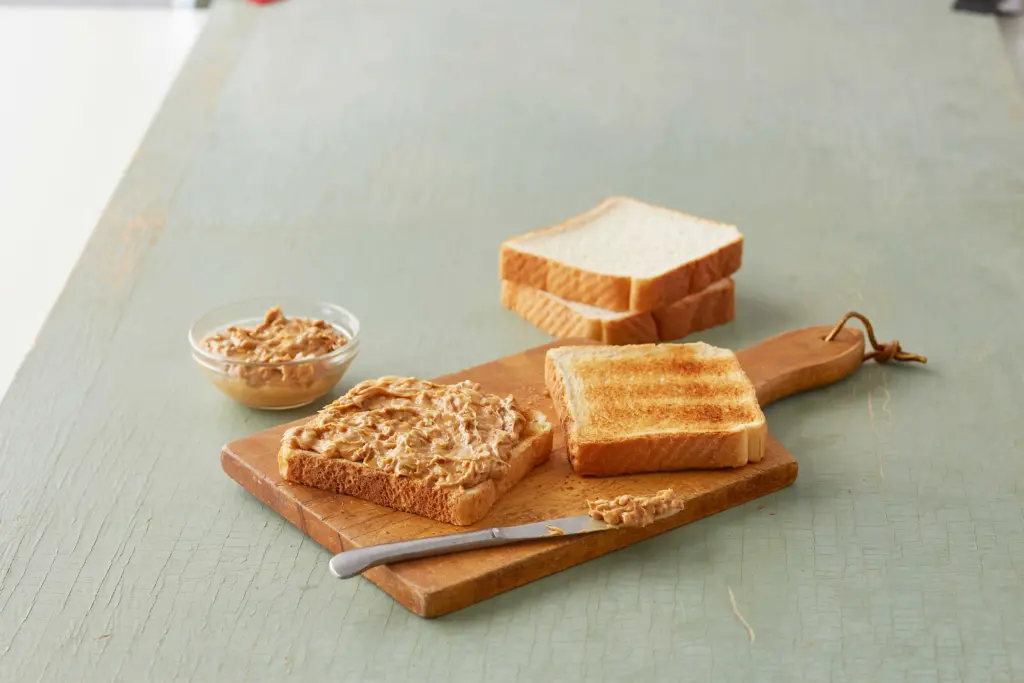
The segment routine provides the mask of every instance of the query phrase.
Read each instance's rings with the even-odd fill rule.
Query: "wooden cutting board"
[[[686,498],[683,512],[642,529],[626,529],[478,550],[372,568],[363,575],[417,615],[430,618],[449,613],[524,584],[785,487],[797,479],[797,463],[781,444],[769,436],[766,455],[762,462],[731,470],[675,472],[585,479],[574,474],[566,455],[561,431],[556,425],[553,450],[549,462],[537,468],[497,503],[481,523],[471,527],[457,527],[346,496],[282,481],[276,459],[282,432],[304,419],[228,443],[222,450],[222,467],[229,476],[333,553],[364,546],[490,527],[521,524],[586,513],[588,498],[609,498],[622,493],[648,494],[670,487]],[[820,327],[785,333],[738,353],[742,365],[754,383],[762,406],[792,393],[828,384],[852,373],[862,362],[864,342],[860,332],[846,328],[830,343],[823,340],[830,328]],[[484,391],[503,395],[512,394],[524,405],[544,411],[557,426],[557,419],[543,382],[544,355],[548,348],[573,342],[563,341],[532,349],[435,380],[444,384],[469,379],[480,383]]]

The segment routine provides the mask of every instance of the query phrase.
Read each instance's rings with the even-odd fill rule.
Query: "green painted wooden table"
[[[514,2],[347,2],[295,0],[267,7],[217,2],[208,25],[0,410],[0,681],[17,681],[453,680],[1024,681],[1024,447],[1020,408],[1024,287],[1024,105],[991,20],[952,14],[943,2]],[[435,376],[542,343],[548,338],[498,305],[497,248],[504,237],[579,213],[609,194],[626,194],[738,224],[747,238],[735,323],[704,335],[712,343],[741,347],[788,328],[830,323],[851,307],[871,315],[882,334],[932,358],[927,368],[865,366],[851,381],[770,408],[771,430],[801,462],[799,482],[774,495],[430,622],[412,616],[367,582],[329,579],[326,553],[221,473],[220,444],[295,416],[249,412],[214,392],[189,359],[185,330],[208,307],[256,293],[306,293],[351,306],[365,324],[364,349],[343,385],[387,372]],[[753,645],[731,609],[729,587],[757,636]]]

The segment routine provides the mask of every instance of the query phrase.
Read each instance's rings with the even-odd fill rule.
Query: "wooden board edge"
[[[223,446],[221,452],[221,465],[224,472],[247,492],[251,494],[332,554],[341,553],[344,549],[341,536],[322,519],[305,511],[298,503],[284,495],[260,473],[239,457],[230,449],[230,443]],[[368,570],[364,576],[413,613],[423,617],[427,609],[424,598],[419,589],[385,566]],[[250,486],[245,485],[248,479]]]
[[[552,550],[544,563],[538,563],[535,556],[504,567],[482,582],[478,579],[453,584],[432,592],[410,583],[391,567],[383,566],[369,570],[362,575],[415,615],[429,619],[443,616],[524,585],[668,531],[775,492],[794,483],[798,475],[798,462],[780,446],[789,460],[751,478],[739,480],[707,497],[701,507],[670,518],[650,527],[562,540],[538,541],[551,544]],[[246,491],[279,514],[331,553],[343,552],[341,536],[324,521],[314,515],[306,514],[296,502],[286,497],[261,474],[236,455],[227,443],[221,450],[221,468]],[[573,558],[566,563],[562,560],[570,554]],[[474,590],[466,590],[471,583]],[[730,502],[733,492],[737,496]],[[253,486],[246,486],[247,479]]]
[[[797,479],[799,467],[797,461],[783,448],[789,460],[754,477],[737,481],[705,498],[706,504],[688,514],[686,510],[657,524],[641,529],[633,529],[607,533],[599,533],[552,542],[552,551],[541,564],[535,556],[504,567],[486,581],[475,580],[452,584],[441,590],[423,594],[420,609],[414,609],[406,603],[401,603],[419,616],[430,619],[446,615],[537,580],[574,567],[593,559],[731,508],[748,503],[792,485]],[[560,560],[571,554],[573,558],[566,564]],[[470,591],[465,588],[474,583],[477,589]],[[730,502],[730,493],[739,496]]]

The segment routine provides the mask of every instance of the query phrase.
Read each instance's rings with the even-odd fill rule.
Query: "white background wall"
[[[4,393],[61,290],[68,275],[205,21],[204,11],[148,8],[53,8],[0,6],[0,330],[0,397]]]

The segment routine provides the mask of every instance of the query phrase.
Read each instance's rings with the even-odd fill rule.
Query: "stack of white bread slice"
[[[741,266],[743,237],[736,227],[623,197],[610,197],[589,211],[557,225],[512,238],[501,244],[502,303],[544,331],[558,338],[583,337],[609,344],[628,344],[675,340],[732,320],[734,313],[734,282],[729,276]]]

